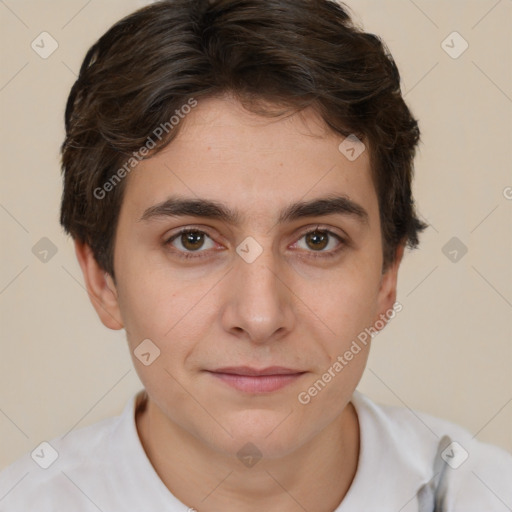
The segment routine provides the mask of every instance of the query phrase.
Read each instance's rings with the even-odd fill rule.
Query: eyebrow
[[[164,217],[192,216],[218,220],[233,225],[240,224],[244,216],[239,211],[234,210],[220,202],[204,199],[192,199],[176,197],[170,197],[164,201],[148,208],[144,212],[139,221],[148,221],[155,218]],[[280,212],[277,224],[281,224],[304,218],[337,214],[351,217],[363,224],[369,224],[369,215],[363,207],[345,196],[331,196],[307,201],[301,201],[290,204]]]

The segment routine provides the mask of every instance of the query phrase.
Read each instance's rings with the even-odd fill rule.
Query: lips
[[[260,369],[244,366],[239,367],[224,367],[209,372],[213,377],[238,390],[249,393],[267,393],[281,389],[299,379],[305,372],[300,370],[277,366]]]
[[[212,372],[217,373],[221,373],[234,375],[249,376],[258,376],[281,375],[289,375],[301,373],[305,373],[303,371],[277,366],[269,367],[259,370],[251,367],[245,366],[239,367],[226,367],[217,369]]]

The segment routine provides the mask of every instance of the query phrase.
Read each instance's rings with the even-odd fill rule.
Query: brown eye
[[[208,234],[202,231],[193,229],[185,229],[174,235],[170,239],[165,242],[165,244],[173,247],[179,253],[183,253],[183,255],[187,255],[196,251],[199,254],[206,252],[207,249],[214,249],[215,244]]]
[[[323,231],[314,231],[305,235],[305,239],[306,243],[311,249],[315,250],[323,250],[328,245],[329,241],[329,236],[327,232]]]
[[[180,240],[184,248],[188,250],[193,251],[200,249],[204,243],[204,233],[196,231],[192,231],[190,232],[186,232],[181,234]]]
[[[312,256],[324,257],[335,256],[348,244],[345,239],[333,232],[327,229],[319,229],[317,228],[303,234],[300,238],[294,245],[295,247],[307,252]]]

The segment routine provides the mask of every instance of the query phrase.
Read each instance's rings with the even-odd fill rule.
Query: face
[[[349,359],[344,356],[362,331],[373,324],[394,305],[397,263],[382,274],[382,244],[377,196],[370,175],[368,150],[351,162],[338,148],[344,137],[330,132],[312,110],[279,119],[263,117],[247,112],[231,98],[203,99],[188,115],[177,138],[162,152],[138,165],[128,177],[115,240],[115,284],[110,280],[97,311],[110,328],[114,317],[125,327],[135,366],[153,404],[168,424],[179,427],[218,452],[232,454],[250,441],[269,457],[285,455],[303,445],[342,414],[362,374],[370,345],[359,343],[359,351]],[[147,366],[134,355],[143,340],[152,340],[143,345]]]

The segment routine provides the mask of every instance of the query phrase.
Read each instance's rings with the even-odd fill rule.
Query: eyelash
[[[309,234],[319,232],[335,238],[341,244],[335,249],[327,252],[323,251],[307,251],[311,253],[308,257],[317,258],[331,258],[337,256],[340,251],[344,249],[348,244],[347,240],[327,228],[323,228],[320,226],[317,227],[301,234],[296,243]],[[206,232],[199,229],[191,228],[184,228],[164,241],[164,246],[169,247],[172,243],[172,242],[184,234],[193,233],[203,234],[211,238]],[[177,252],[182,259],[203,258],[208,257],[208,254],[202,254],[209,252],[204,250],[192,251],[183,251],[176,249],[176,254]]]

